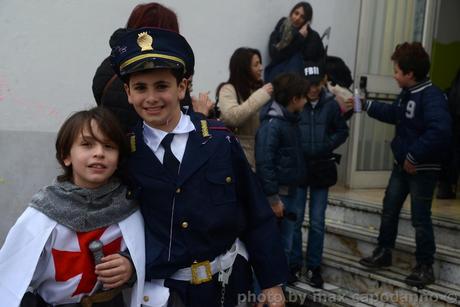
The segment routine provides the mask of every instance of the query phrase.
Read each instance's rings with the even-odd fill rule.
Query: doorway
[[[390,57],[396,45],[406,41],[421,41],[430,54],[431,48],[438,0],[361,0],[360,18],[355,71],[355,85],[367,92],[367,99],[392,103],[400,91],[393,77],[393,67]],[[347,172],[345,185],[350,188],[382,188],[387,185],[393,163],[393,157],[391,152],[390,143],[394,135],[394,126],[383,123],[369,117],[364,113],[356,113],[353,117],[351,122],[350,137],[347,155]]]

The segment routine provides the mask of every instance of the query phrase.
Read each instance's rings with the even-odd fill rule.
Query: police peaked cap
[[[121,78],[131,73],[149,69],[163,68],[178,69],[183,70],[185,78],[194,74],[194,55],[192,49],[184,37],[175,32],[158,28],[150,28],[128,29],[121,28],[115,31],[110,39],[110,45],[112,49],[110,60],[112,66],[115,71]]]

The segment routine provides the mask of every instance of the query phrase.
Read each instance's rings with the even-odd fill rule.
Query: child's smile
[[[69,156],[64,159],[65,166],[72,166],[72,171],[73,181],[75,185],[85,188],[96,188],[106,183],[116,170],[118,162],[118,148],[101,133],[95,121],[91,121],[91,132],[86,126],[83,130],[77,137],[72,145]]]
[[[184,79],[178,85],[176,79],[169,69],[155,69],[138,73],[134,73],[130,76],[129,85],[125,85],[125,89],[127,93],[128,99],[138,114],[149,126],[166,131],[172,131],[180,119],[180,108],[179,101],[185,96],[186,82]]]

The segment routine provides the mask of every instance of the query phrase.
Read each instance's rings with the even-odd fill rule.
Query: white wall
[[[128,0],[42,0],[38,1],[22,0],[0,0],[0,31],[2,40],[0,54],[0,245],[9,228],[38,188],[48,184],[58,171],[54,157],[53,143],[56,131],[65,118],[72,112],[95,105],[91,90],[92,78],[97,66],[110,53],[108,39],[116,28],[124,26],[131,10],[140,2]],[[179,18],[181,32],[188,40],[195,52],[196,62],[194,85],[195,91],[214,90],[218,84],[228,78],[228,61],[233,51],[240,46],[254,47],[262,51],[266,64],[268,37],[279,18],[288,14],[297,0],[161,0],[160,2],[176,11]],[[329,54],[341,56],[353,71],[354,64],[360,0],[310,0],[314,10],[313,28],[321,34],[327,27],[332,26]]]
[[[70,112],[94,105],[91,89],[92,77],[101,60],[109,54],[108,39],[115,28],[124,26],[131,10],[139,1],[85,0],[42,0],[38,1],[18,0],[1,0],[0,5],[0,26],[2,38],[0,53],[0,129],[8,130],[55,131]],[[236,48],[244,45],[257,48],[263,52],[265,64],[268,37],[279,18],[287,14],[297,0],[169,0],[160,1],[177,12],[182,34],[188,39],[196,54],[195,90],[214,90],[218,83],[227,79],[228,58]],[[313,28],[321,33],[329,26],[333,26],[329,53],[343,57],[349,65],[354,66],[354,59],[357,27],[359,0],[312,0],[314,12]]]

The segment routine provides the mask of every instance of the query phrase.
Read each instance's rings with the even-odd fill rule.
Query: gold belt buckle
[[[194,262],[191,266],[191,274],[192,272],[191,284],[196,285],[198,285],[209,281],[212,280],[212,275],[211,266],[210,262],[208,260],[197,263],[199,262]],[[200,277],[204,274],[207,275],[204,277]]]

